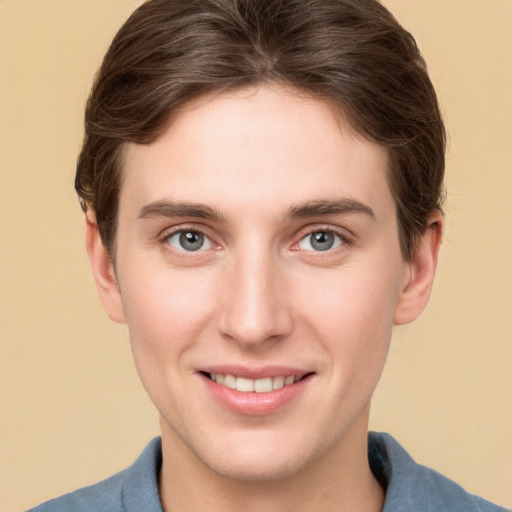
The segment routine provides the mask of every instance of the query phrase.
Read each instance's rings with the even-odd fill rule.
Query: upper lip
[[[306,370],[302,368],[287,366],[274,365],[262,367],[253,367],[234,365],[221,365],[223,364],[203,367],[198,370],[199,372],[213,374],[231,375],[255,380],[267,377],[288,376],[294,375],[297,378],[301,378],[307,374],[314,373],[310,370]]]

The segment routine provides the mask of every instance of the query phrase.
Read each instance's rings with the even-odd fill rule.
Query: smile
[[[272,366],[257,369],[230,365],[204,369],[198,372],[209,394],[221,407],[234,413],[249,416],[263,416],[288,407],[306,393],[311,386],[317,372],[305,371],[299,368]]]
[[[303,377],[294,375],[284,376],[266,377],[257,379],[253,379],[242,377],[238,377],[230,374],[212,373],[208,373],[207,375],[211,380],[224,387],[242,392],[249,393],[255,392],[258,393],[267,393],[290,385],[301,380]]]

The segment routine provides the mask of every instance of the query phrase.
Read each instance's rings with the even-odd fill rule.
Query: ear
[[[417,243],[413,256],[407,264],[401,291],[395,308],[394,325],[400,325],[410,323],[419,316],[428,304],[436,270],[443,229],[443,217],[441,212],[436,210],[430,216],[426,230]]]
[[[120,290],[117,281],[111,256],[108,252],[103,243],[100,236],[94,212],[89,210],[86,214],[86,247],[92,268],[96,285],[100,299],[107,314],[114,321],[120,323],[126,323],[122,303]]]

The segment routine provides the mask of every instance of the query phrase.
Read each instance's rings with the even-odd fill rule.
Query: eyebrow
[[[164,200],[159,200],[144,206],[140,209],[137,219],[143,219],[161,217],[167,218],[178,217],[191,217],[221,222],[225,219],[222,214],[216,210],[208,206],[199,203],[179,202]]]
[[[314,217],[318,216],[361,213],[375,219],[375,213],[369,206],[357,200],[349,198],[341,198],[343,199],[329,200],[325,200],[311,201],[292,207],[287,214],[287,217],[296,218]]]
[[[206,205],[200,203],[182,202],[178,202],[166,200],[159,200],[144,206],[140,209],[137,219],[157,218],[190,217],[221,222],[225,221],[224,216],[216,210]],[[346,198],[332,200],[315,200],[294,206],[286,213],[285,218],[303,218],[319,216],[361,213],[375,219],[374,211],[367,205],[357,200]]]

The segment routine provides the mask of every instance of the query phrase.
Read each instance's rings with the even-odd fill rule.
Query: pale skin
[[[434,211],[410,261],[405,261],[400,252],[395,204],[386,180],[387,156],[385,149],[364,139],[323,102],[268,85],[196,99],[173,118],[165,132],[151,145],[130,144],[125,148],[122,187],[120,195],[115,267],[100,240],[93,212],[87,213],[87,247],[102,303],[111,319],[128,324],[135,362],[145,388],[159,411],[163,446],[163,464],[160,476],[160,497],[165,511],[196,510],[225,511],[381,511],[385,494],[370,471],[367,459],[367,435],[370,401],[387,356],[393,326],[412,322],[427,305],[434,277],[442,229],[442,214]],[[243,394],[211,380],[214,372],[257,377],[292,372],[304,379],[285,388],[292,398],[273,400],[274,394],[251,394],[249,410]]]

